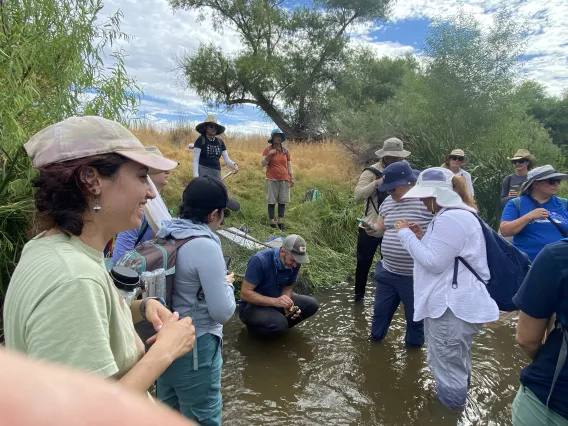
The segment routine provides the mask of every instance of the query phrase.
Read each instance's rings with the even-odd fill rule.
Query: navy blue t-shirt
[[[545,245],[558,241],[563,238],[559,230],[547,219],[539,219],[526,225],[513,239],[513,245],[527,254],[532,262]],[[513,221],[523,216],[532,211],[536,208],[528,196],[522,196],[520,199],[520,212],[517,208],[513,199],[508,201],[502,213],[501,221],[506,222]],[[568,213],[558,197],[554,196],[541,206],[549,211],[550,218],[556,222],[568,235]]]
[[[535,259],[524,282],[513,300],[520,310],[534,318],[540,319],[549,318],[556,312],[557,317],[568,318],[568,241],[559,241],[545,247]],[[549,394],[560,351],[563,336],[561,330],[555,329],[549,336],[544,345],[540,348],[531,364],[522,370],[520,378],[521,383],[530,389],[545,406]],[[568,420],[568,361],[563,366],[554,388],[549,407]]]
[[[250,257],[245,274],[245,280],[249,283],[256,286],[253,291],[267,297],[277,298],[282,295],[282,291],[285,286],[293,285],[296,281],[300,265],[292,269],[278,269],[274,259],[274,253],[280,249],[265,249]],[[241,301],[241,307],[247,303]]]

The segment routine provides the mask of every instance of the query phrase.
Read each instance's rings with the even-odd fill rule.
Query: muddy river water
[[[466,411],[459,413],[448,412],[433,396],[434,383],[426,365],[426,349],[405,349],[404,344],[404,318],[400,308],[396,314],[386,339],[380,343],[371,343],[368,339],[372,312],[373,294],[369,289],[364,303],[354,304],[351,300],[351,289],[346,283],[338,285],[315,296],[321,304],[318,313],[280,339],[272,341],[260,341],[250,336],[236,315],[225,327],[224,360],[222,387],[224,403],[224,424],[231,426],[240,425],[511,425],[510,408],[518,387],[519,372],[527,361],[514,342],[514,325],[492,329],[485,326],[475,340],[472,349],[472,378]]]

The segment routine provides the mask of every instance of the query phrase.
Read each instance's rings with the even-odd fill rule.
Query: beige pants
[[[290,202],[290,186],[288,181],[279,181],[271,180],[267,179],[265,184],[266,194],[266,198],[267,204],[286,204]]]

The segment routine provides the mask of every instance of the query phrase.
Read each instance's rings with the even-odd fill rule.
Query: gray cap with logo
[[[306,243],[304,239],[298,235],[292,234],[285,238],[282,244],[282,248],[290,251],[293,257],[298,264],[302,264],[309,263],[309,259],[306,250]]]

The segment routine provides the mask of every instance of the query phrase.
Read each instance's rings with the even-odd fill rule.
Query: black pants
[[[240,309],[239,316],[241,320],[247,327],[250,332],[261,337],[274,337],[283,333],[283,332],[315,314],[319,308],[319,305],[315,298],[304,295],[300,295],[293,293],[291,298],[296,306],[300,307],[301,313],[300,317],[293,320],[286,318],[282,308],[259,306],[247,303],[244,308]]]
[[[363,228],[359,227],[358,230],[357,253],[357,261],[355,277],[355,287],[354,292],[356,297],[360,298],[364,296],[366,285],[368,280],[369,272],[373,262],[374,256],[378,247],[379,247],[382,241],[382,238],[377,238],[369,236]]]

